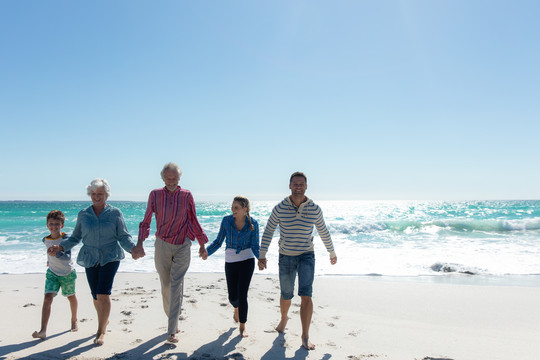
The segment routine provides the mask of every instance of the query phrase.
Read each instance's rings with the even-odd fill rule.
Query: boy
[[[48,259],[47,263],[48,267],[46,275],[45,292],[42,311],[41,330],[33,332],[32,337],[42,339],[46,339],[46,330],[51,311],[51,307],[53,299],[57,294],[60,288],[62,288],[62,295],[66,296],[70,302],[71,314],[71,331],[78,331],[77,311],[78,303],[75,294],[75,286],[76,274],[71,257],[71,251],[60,252],[55,256],[47,255]],[[50,235],[42,239],[47,249],[53,245],[57,245],[68,237],[64,232],[60,232],[64,226],[65,216],[60,210],[53,210],[47,216],[47,227],[50,231]]]

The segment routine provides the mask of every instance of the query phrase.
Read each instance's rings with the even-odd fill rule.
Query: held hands
[[[53,245],[47,249],[47,251],[48,255],[55,256],[60,251],[65,250],[59,245]]]
[[[204,260],[206,260],[208,257],[208,253],[205,247],[203,246],[205,245],[201,245],[199,251],[199,257],[200,257]]]
[[[145,252],[142,244],[137,244],[131,251],[132,258],[135,260],[136,260],[145,256]]]
[[[261,271],[267,268],[267,259],[265,258],[260,258],[258,261],[258,266]],[[337,255],[336,257],[330,258],[330,261],[331,265],[335,265],[337,262]]]

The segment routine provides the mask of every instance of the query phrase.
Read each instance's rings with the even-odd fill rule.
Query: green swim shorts
[[[46,277],[45,290],[45,294],[52,293],[57,294],[60,288],[62,289],[62,295],[67,297],[75,294],[75,281],[77,277],[75,269],[69,274],[65,276],[59,276],[55,274],[49,269],[47,269]]]

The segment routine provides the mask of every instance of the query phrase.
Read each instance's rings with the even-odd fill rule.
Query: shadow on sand
[[[160,359],[167,359],[172,358],[180,360],[193,360],[197,359],[214,360],[223,360],[227,359],[244,360],[244,355],[237,353],[228,354],[235,350],[237,344],[241,341],[241,337],[237,336],[228,341],[232,334],[237,328],[232,328],[219,336],[216,340],[202,346],[189,356],[184,352],[178,352],[170,351],[176,348],[176,345],[165,343],[166,335],[161,335],[141,344],[135,348],[126,352],[121,353],[107,359],[109,360],[125,358],[129,359],[142,358],[151,359],[158,355]]]
[[[273,341],[273,345],[271,349],[266,352],[261,358],[261,360],[289,359],[301,360],[305,360],[310,352],[300,345],[299,349],[296,350],[295,354],[291,357],[286,357],[285,335],[283,333],[279,333],[275,340]],[[320,360],[327,360],[331,358],[331,354],[325,354]]]
[[[95,346],[93,344],[79,348],[80,345],[94,338],[95,334],[90,336],[82,339],[75,340],[59,347],[32,354],[25,357],[17,358],[21,359],[50,358],[70,358],[79,355]],[[37,340],[28,341],[23,343],[8,345],[0,348],[0,356],[26,349],[27,349],[38,344],[42,341],[48,341],[46,340]],[[68,333],[70,330],[46,337],[49,339]]]
[[[245,356],[235,350],[242,339],[240,336],[231,337],[236,328],[233,327],[219,336],[216,340],[201,346],[189,356],[184,352],[174,352],[177,346],[166,342],[166,334],[155,337],[126,352],[116,354],[108,358],[108,360],[121,359],[151,359],[157,356],[161,359],[192,360],[202,359],[207,360],[245,360]],[[76,357],[95,347],[93,343],[80,347],[84,343],[93,339],[94,335],[70,342],[62,346],[19,358],[24,360],[48,358],[60,358],[64,359]],[[288,359],[305,360],[310,352],[300,346],[292,357],[286,357],[285,339],[284,334],[278,334],[271,347],[261,358],[261,360]],[[4,355],[26,349],[36,345],[43,340],[33,340],[27,342],[0,347],[0,359],[5,359]],[[64,334],[70,331],[66,331],[47,337],[50,339]],[[326,353],[320,360],[329,360],[332,356]]]

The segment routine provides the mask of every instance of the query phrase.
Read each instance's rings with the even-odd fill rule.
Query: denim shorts
[[[294,294],[294,286],[297,273],[298,275],[298,295],[312,297],[312,287],[314,279],[315,261],[314,252],[311,251],[297,256],[291,256],[279,254],[279,274],[281,293],[281,297],[285,300],[289,300],[293,298]]]

